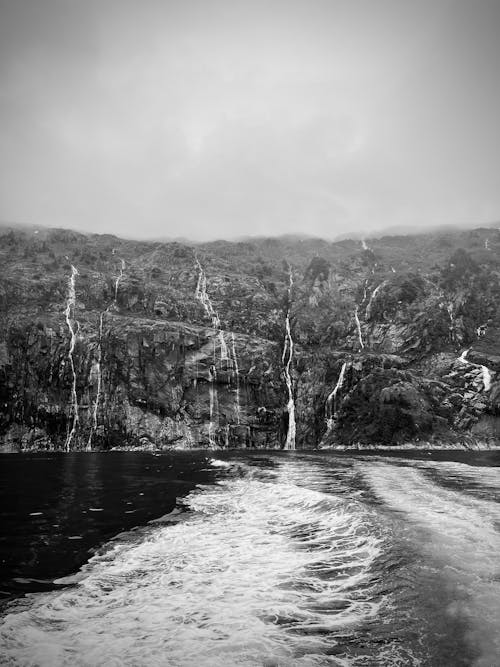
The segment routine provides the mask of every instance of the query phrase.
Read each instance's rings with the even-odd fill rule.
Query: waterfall
[[[207,282],[205,273],[197,257],[195,259],[199,272],[197,284],[195,292],[195,297],[202,305],[206,314],[211,321],[213,328],[218,331],[221,329],[221,323],[218,315],[214,308],[206,289]],[[227,356],[227,348],[226,350],[226,358]],[[222,344],[221,346],[221,353],[222,351]]]
[[[491,387],[491,374],[488,368],[487,367],[482,365],[481,367],[482,373],[482,378],[485,392],[489,391]]]
[[[121,262],[120,273],[116,279],[115,284],[115,295],[114,300],[116,305],[117,300],[119,284],[121,280],[123,277],[126,266],[125,260],[121,258]]]
[[[102,385],[102,348],[103,324],[105,312],[102,312],[100,316],[99,330],[98,357],[96,362],[97,378],[97,388],[95,401],[92,418],[92,423],[86,450],[91,451],[92,447],[92,437],[98,426],[97,417]]]
[[[368,280],[366,280],[364,281],[363,294],[363,299],[362,303],[364,303],[366,301],[367,297],[367,292]]]
[[[72,427],[67,437],[65,445],[66,451],[70,451],[71,446],[71,442],[75,434],[79,422],[78,409],[78,402],[76,390],[76,374],[73,357],[76,341],[76,334],[71,320],[72,310],[73,312],[73,317],[76,303],[76,292],[75,283],[78,270],[71,264],[72,273],[69,280],[68,289],[67,303],[65,311],[65,318],[70,334],[70,344],[68,352],[68,357],[72,373],[71,403],[69,416],[73,416]]]
[[[487,250],[491,249],[489,247],[489,239],[487,238],[484,243],[484,246],[486,250]]]
[[[378,285],[372,293],[366,308],[365,315],[366,319],[369,319],[371,315],[371,311],[373,302],[377,295],[380,289],[385,286],[386,282],[387,281],[384,281]]]
[[[219,329],[218,335],[220,344],[220,348],[221,360],[225,360],[227,364],[227,362],[230,361],[228,353],[228,349],[227,346],[222,329]]]
[[[490,370],[486,366],[467,361],[467,355],[470,350],[470,348],[463,352],[458,359],[458,361],[464,364],[472,366],[481,369],[482,373],[482,377],[483,387],[485,392],[489,391],[491,387],[491,383],[492,379]]]
[[[370,249],[366,243],[364,239],[361,239],[361,242],[363,250],[367,251],[370,250]]]
[[[239,368],[236,351],[235,338],[233,331],[231,334],[231,348],[233,364],[233,372],[235,376],[236,382],[235,407],[236,416],[237,424],[240,425],[240,387]]]
[[[344,362],[341,369],[337,382],[334,388],[327,398],[325,411],[326,413],[326,421],[328,430],[331,430],[333,428],[334,420],[337,410],[336,403],[336,399],[338,391],[342,388],[344,380],[346,368],[347,368],[347,362]],[[331,408],[333,403],[333,409]]]
[[[212,303],[207,291],[207,281],[205,272],[198,258],[195,255],[195,260],[198,270],[198,276],[197,285],[195,291],[195,299],[201,303],[207,316],[211,322],[212,328],[216,331],[220,346],[220,360],[226,362],[226,366],[231,361],[221,324],[219,316]],[[210,410],[209,435],[209,443],[210,447],[215,447],[216,443],[214,435],[214,429],[218,426],[219,416],[218,396],[216,382],[217,377],[216,372],[216,343],[214,337],[214,354],[213,365],[210,371],[209,388]]]
[[[288,300],[288,306],[285,323],[286,330],[282,358],[282,362],[284,366],[284,375],[288,393],[287,409],[289,417],[287,435],[284,449],[291,450],[295,450],[295,437],[296,433],[295,410],[292,382],[290,374],[290,368],[293,357],[293,349],[294,343],[291,335],[290,320],[290,313],[291,295],[293,284],[293,278],[291,268],[290,269],[289,277]]]
[[[218,424],[218,417],[219,413],[218,408],[218,399],[216,383],[217,376],[215,366],[212,366],[209,371],[209,396],[210,414],[208,435],[209,439],[209,447],[216,447],[216,441],[214,435],[214,431]],[[215,422],[217,419],[217,425]]]
[[[358,306],[355,307],[354,316],[355,320],[357,329],[358,337],[361,349],[365,348],[364,347],[364,344],[362,339],[362,335],[360,322],[358,314]]]
[[[392,272],[395,273],[396,273],[396,269],[395,271],[394,267],[390,266],[392,267],[390,267]]]

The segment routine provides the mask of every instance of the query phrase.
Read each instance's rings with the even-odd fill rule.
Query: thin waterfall
[[[362,337],[361,326],[358,314],[358,306],[355,307],[354,316],[356,324],[359,342],[361,349],[363,349],[364,345]]]
[[[363,299],[362,303],[364,303],[366,301],[367,297],[367,292],[368,280],[366,280],[364,281],[363,294]]]
[[[221,361],[226,361],[226,365],[230,360],[227,346],[222,329],[219,329],[218,335],[220,344],[220,353]]]
[[[221,323],[218,315],[214,308],[210,298],[207,292],[207,279],[203,268],[197,257],[194,257],[199,271],[197,284],[195,292],[195,297],[202,305],[206,314],[211,321],[213,328],[218,331],[221,329]]]
[[[233,364],[233,372],[235,377],[236,383],[235,404],[235,408],[237,424],[240,425],[240,385],[239,368],[237,356],[236,352],[236,348],[234,332],[231,332],[231,348]]]
[[[470,349],[469,347],[468,349],[467,349],[463,351],[458,359],[458,361],[464,364],[468,364],[469,363],[466,358]]]
[[[372,305],[377,295],[381,288],[382,288],[386,285],[386,281],[384,281],[378,285],[372,293],[369,300],[366,308],[365,315],[366,319],[369,319],[371,317]]]
[[[121,261],[120,272],[116,279],[115,284],[115,294],[114,299],[115,305],[117,302],[118,290],[120,281],[122,280],[126,266],[125,260],[121,258],[120,261]]]
[[[338,391],[342,388],[344,380],[346,368],[347,368],[347,362],[344,362],[341,369],[337,382],[334,388],[327,398],[325,411],[326,413],[326,421],[328,430],[331,430],[333,427],[334,421],[337,411],[336,399]]]
[[[87,445],[87,450],[91,452],[92,446],[92,438],[98,427],[98,411],[102,385],[102,348],[103,328],[103,324],[105,312],[102,312],[100,316],[99,328],[98,357],[95,366],[97,374],[97,389],[92,418],[92,422]]]
[[[489,391],[491,387],[491,374],[489,370],[486,366],[482,365],[481,367],[482,373],[482,378],[485,392]]]
[[[464,350],[458,359],[458,361],[466,365],[469,365],[481,369],[482,375],[483,388],[486,393],[490,390],[492,380],[491,373],[488,367],[468,361],[467,358],[468,353],[471,348]]]
[[[218,425],[219,412],[218,409],[218,397],[216,383],[217,376],[215,367],[213,365],[209,371],[209,398],[210,414],[208,434],[210,447],[216,447],[216,442],[214,432]]]
[[[221,326],[220,319],[212,303],[207,291],[207,279],[203,267],[195,255],[195,260],[198,270],[198,276],[197,285],[195,291],[195,299],[199,301],[203,307],[207,316],[211,322],[212,328],[216,331],[220,346],[220,355],[221,363],[224,359],[227,363],[229,358],[227,346]],[[214,336],[213,343],[213,364],[209,371],[209,393],[210,411],[209,432],[208,434],[210,447],[215,447],[216,443],[214,435],[214,431],[218,425],[219,417],[216,366],[216,340]]]
[[[78,407],[78,402],[76,390],[76,374],[73,355],[76,342],[76,333],[72,321],[72,314],[74,320],[74,313],[76,302],[76,277],[79,271],[71,264],[72,273],[69,281],[68,288],[67,303],[65,311],[65,318],[70,334],[70,344],[68,352],[68,357],[72,373],[71,401],[70,408],[70,417],[73,417],[71,429],[67,437],[65,445],[66,452],[71,450],[71,443],[76,431],[79,422]]]
[[[288,393],[287,409],[289,417],[287,435],[284,449],[291,450],[295,450],[296,423],[295,418],[295,406],[293,394],[292,380],[290,374],[290,367],[292,363],[294,345],[290,325],[290,313],[291,297],[293,282],[292,271],[290,267],[289,279],[288,298],[288,306],[285,323],[286,330],[282,358],[282,362],[284,366],[284,375]]]

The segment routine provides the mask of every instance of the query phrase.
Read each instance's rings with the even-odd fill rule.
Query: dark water
[[[325,452],[217,453],[217,461],[201,452],[158,455],[132,453],[8,456],[1,458],[1,577],[5,605],[0,623],[0,664],[21,665],[139,665],[206,666],[259,665],[462,666],[493,667],[500,664],[500,453],[395,453],[391,456]]]
[[[214,482],[215,469],[208,465],[209,457],[204,453],[179,452],[173,455],[157,456],[145,453],[115,452],[105,454],[79,453],[44,453],[29,455],[3,455],[0,459],[0,597],[9,597],[13,594],[53,589],[53,579],[76,572],[89,558],[97,547],[119,533],[132,529],[173,510],[178,498],[186,495],[199,483]]]

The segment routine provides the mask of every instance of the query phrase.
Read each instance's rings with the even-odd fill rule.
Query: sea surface
[[[154,454],[127,452],[18,455],[0,457],[0,589],[0,665],[61,666],[283,667],[294,666],[460,666],[494,667],[500,665],[500,452],[396,452],[390,455],[344,452],[201,452]]]

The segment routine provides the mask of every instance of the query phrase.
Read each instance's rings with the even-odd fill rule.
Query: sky
[[[500,0],[122,0],[0,0],[0,220],[140,238],[188,238],[194,240],[297,233],[333,238],[341,234],[369,234],[388,227],[422,227],[445,224],[478,224],[500,221]]]

